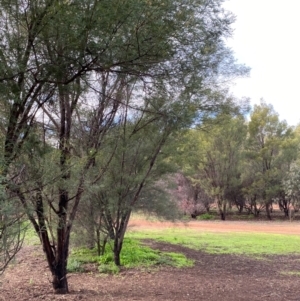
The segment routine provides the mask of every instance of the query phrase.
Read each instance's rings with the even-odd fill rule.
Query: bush
[[[67,271],[72,273],[73,272],[83,272],[84,270],[82,266],[82,262],[79,261],[75,259],[71,258],[70,258],[68,262],[67,269]]]
[[[208,213],[205,213],[199,216],[198,217],[199,220],[209,220],[214,219],[214,216]]]

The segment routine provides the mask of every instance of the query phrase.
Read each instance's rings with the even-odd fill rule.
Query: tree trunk
[[[53,276],[52,274],[53,279],[52,283],[55,295],[56,294],[65,294],[69,293],[67,278],[67,260],[63,261],[65,262],[62,262],[56,266],[55,270]]]
[[[268,202],[266,205],[266,211],[268,219],[271,220],[272,218],[271,219],[270,205],[272,205]]]
[[[114,255],[114,261],[117,266],[121,266],[120,255],[122,248],[124,238],[127,227],[130,217],[131,213],[131,209],[129,209],[122,215],[118,228],[117,230],[116,228],[116,234],[114,240],[114,251],[113,249]]]
[[[225,221],[226,217],[226,202],[224,200],[220,200],[218,203],[219,207],[219,211],[221,220],[224,221]]]
[[[93,208],[92,204],[89,204],[89,215],[90,215],[87,221],[87,242],[86,240],[87,248],[89,249],[93,249],[95,246],[95,230],[94,215]]]
[[[120,239],[116,237],[114,241],[114,251],[113,249],[114,255],[114,261],[115,265],[120,266],[121,264],[120,258],[120,254],[122,249],[123,239]]]
[[[257,203],[255,202],[253,207],[254,209],[254,216],[257,217],[259,216],[260,212],[260,211],[257,206]]]
[[[96,231],[96,239],[97,251],[97,255],[99,256],[103,255],[101,253],[101,248],[100,235],[100,231],[98,228]]]
[[[293,208],[290,206],[289,206],[288,210],[288,214],[290,222],[292,222],[292,221],[294,217],[295,212]]]

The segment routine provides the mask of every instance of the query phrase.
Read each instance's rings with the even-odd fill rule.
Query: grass
[[[30,223],[29,222],[25,222],[27,223],[24,223],[24,227],[26,230],[24,241],[24,244],[27,245],[31,246],[36,245],[40,245],[40,240],[34,229]]]
[[[193,261],[186,258],[182,253],[161,252],[142,245],[137,239],[131,238],[125,238],[121,254],[121,262],[123,267],[130,268],[139,268],[152,267],[160,265],[168,265],[180,268],[194,265]],[[104,255],[98,257],[95,250],[91,250],[83,248],[73,250],[70,256],[68,267],[68,271],[73,272],[81,271],[84,263],[96,263],[98,266],[99,272],[104,273],[112,273],[114,274],[119,272],[119,268],[115,266],[113,258],[113,253],[110,247],[108,246]]]
[[[128,235],[129,237],[137,239],[153,239],[159,241],[182,245],[194,249],[213,254],[240,254],[257,257],[257,256],[272,255],[295,254],[300,254],[300,237],[293,235],[267,234],[259,233],[221,233],[199,232],[199,230],[189,229],[177,229],[169,228],[169,229],[140,231],[131,231]]]
[[[203,213],[205,214],[202,214],[196,218],[199,220],[210,220],[215,218],[215,216],[211,214],[207,213]]]
[[[162,252],[150,248],[142,244],[142,239],[150,239],[173,244],[178,244],[183,246],[213,254],[233,254],[250,256],[259,259],[264,259],[268,255],[279,255],[300,254],[300,237],[295,235],[269,234],[252,232],[242,233],[238,232],[224,233],[218,233],[206,231],[202,232],[195,229],[172,228],[152,229],[135,228],[134,230],[129,230],[124,241],[121,257],[121,264],[127,268],[144,268],[153,267],[161,265],[169,265],[179,267],[192,266],[193,262],[185,257],[183,254]],[[105,273],[118,273],[119,268],[114,265],[113,260],[113,254],[111,249],[108,244],[105,254],[101,257],[97,256],[96,250],[91,250],[82,248],[73,250],[69,256],[68,270],[74,272],[82,272],[84,263],[94,263],[99,267],[99,271]],[[30,245],[39,244],[39,238],[30,226],[26,233],[25,244]]]
[[[280,272],[280,274],[285,275],[295,276],[300,277],[300,272],[298,271],[284,271]]]
[[[180,268],[191,266],[193,265],[193,261],[186,258],[183,254],[175,253],[161,252],[142,245],[140,241],[136,239],[127,237],[124,241],[121,256],[121,265],[127,268],[146,267],[151,267],[161,265],[168,265]],[[99,272],[104,273],[119,273],[119,268],[113,263],[113,253],[110,247],[107,246],[105,254],[99,257],[95,249],[92,250],[84,248],[79,248],[73,249],[69,257],[68,264],[68,272],[84,272],[84,264],[90,263],[94,263],[99,266]],[[24,243],[27,245],[40,245],[40,241],[37,235],[31,225],[28,225]]]

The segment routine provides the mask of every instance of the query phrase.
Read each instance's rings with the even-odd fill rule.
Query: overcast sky
[[[224,7],[232,12],[236,15],[236,21],[233,26],[234,30],[234,35],[232,39],[228,40],[228,44],[233,50],[237,59],[240,63],[244,63],[251,68],[250,78],[238,79],[232,90],[236,96],[247,96],[251,98],[251,104],[258,103],[262,97],[267,103],[271,103],[279,114],[281,119],[285,119],[289,125],[297,125],[300,121],[300,32],[300,19],[299,15],[300,9],[300,0],[228,0],[224,3]]]

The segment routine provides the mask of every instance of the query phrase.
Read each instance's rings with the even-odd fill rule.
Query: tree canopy
[[[165,144],[179,131],[211,119],[222,111],[233,109],[234,100],[225,93],[224,80],[247,74],[248,69],[236,63],[232,53],[225,45],[224,39],[230,35],[233,16],[222,7],[222,0],[186,0],[182,1],[140,0],[86,0],[82,1],[44,0],[0,0],[0,79],[1,115],[0,122],[2,139],[1,152],[1,177],[4,190],[20,203],[23,213],[33,226],[40,239],[52,277],[53,288],[56,293],[68,293],[66,272],[71,230],[80,204],[87,194],[88,188],[104,186],[100,194],[110,199],[109,206],[118,210],[102,210],[108,220],[113,211],[116,217],[113,223],[116,252],[120,252],[124,235],[131,210],[142,196],[141,192],[148,182],[153,184],[161,171],[156,165]]]

